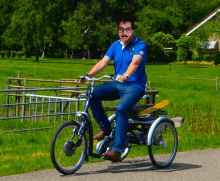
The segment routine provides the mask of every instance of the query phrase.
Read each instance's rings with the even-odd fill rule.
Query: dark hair
[[[133,31],[134,29],[134,16],[130,15],[132,14],[125,13],[120,15],[119,15],[117,19],[117,27],[118,27],[120,22],[131,22]]]

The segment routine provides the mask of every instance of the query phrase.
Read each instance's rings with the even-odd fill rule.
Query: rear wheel
[[[87,144],[86,138],[85,135],[79,135],[78,133],[80,126],[80,124],[74,121],[63,124],[59,127],[54,136],[52,140],[51,149],[51,157],[54,167],[61,173],[66,175],[67,174],[72,174],[76,172],[82,165],[84,162],[86,156]]]
[[[153,134],[152,138],[148,147],[149,155],[152,162],[156,167],[160,168],[164,168],[169,166],[173,161],[177,152],[178,142],[178,138],[176,130],[172,121],[168,120],[164,120],[158,124],[155,128],[152,133]]]

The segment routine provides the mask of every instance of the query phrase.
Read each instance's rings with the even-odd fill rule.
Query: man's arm
[[[104,58],[95,65],[89,73],[91,76],[94,76],[100,72],[105,69],[105,68],[108,64],[110,62],[110,58],[106,56]]]
[[[142,60],[143,59],[139,56],[134,56],[133,59],[128,68],[124,74],[127,75],[128,75],[128,77],[131,77],[136,71],[140,64]],[[120,76],[117,78],[123,82],[124,82],[128,79],[127,78],[126,76],[122,75],[123,76]]]
[[[105,69],[106,65],[107,66],[111,59],[108,57],[106,56],[94,66],[89,73],[91,77],[92,76],[93,77],[94,76],[100,72],[104,69]],[[79,79],[80,84],[81,83],[83,83],[85,82],[81,79]]]

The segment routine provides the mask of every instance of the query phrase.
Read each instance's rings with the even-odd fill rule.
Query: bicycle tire
[[[163,120],[154,128],[154,129],[152,133],[153,135],[149,145],[148,146],[149,155],[152,162],[154,166],[156,166],[158,168],[165,168],[169,166],[173,161],[177,152],[178,144],[178,137],[175,126],[174,126],[173,122],[167,119]]]
[[[57,130],[53,137],[51,145],[51,156],[52,162],[57,171],[65,175],[72,174],[79,170],[83,163],[84,163],[86,156],[87,147],[87,143],[86,136],[82,134],[82,139],[80,142],[79,139],[78,131],[80,127],[80,124],[75,121],[71,121],[60,126]],[[79,143],[78,147],[76,145]]]

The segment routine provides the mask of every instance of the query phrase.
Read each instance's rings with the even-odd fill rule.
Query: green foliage
[[[6,53],[5,51],[0,51],[0,54],[2,58],[4,58]]]
[[[206,54],[203,56],[204,60],[205,60],[209,62],[211,59],[211,55],[207,54]]]
[[[0,6],[5,8],[0,13],[0,30],[1,34],[0,39],[0,49],[9,49],[22,48],[22,50],[27,57],[30,55],[36,55],[38,61],[39,54],[45,48],[47,53],[49,44],[52,42],[56,45],[56,53],[62,52],[66,49],[74,50],[75,49],[83,49],[83,45],[87,45],[88,49],[99,50],[105,52],[111,43],[117,39],[116,19],[119,14],[123,12],[128,12],[135,15],[136,19],[135,26],[136,27],[135,34],[147,42],[148,36],[152,37],[159,32],[172,35],[177,39],[191,27],[219,6],[218,1],[202,0],[189,0],[185,1],[169,0],[165,1],[157,0],[135,0],[130,1],[122,0],[98,0],[88,1],[76,0],[72,1],[66,0],[61,1],[59,0],[49,1],[37,0],[33,1],[25,0],[1,0]],[[220,29],[216,20],[210,23],[207,31]],[[206,30],[201,30],[200,35],[207,35]],[[157,39],[154,41],[159,41],[163,46],[167,46],[161,41]]]
[[[11,55],[11,51],[10,50],[6,50],[5,53],[6,53],[6,57],[9,58]]]
[[[17,54],[16,51],[12,51],[11,54],[12,58],[15,58]]]
[[[164,46],[158,42],[154,42],[154,43],[148,45],[148,49],[147,62],[151,63],[154,62],[165,62],[166,60],[166,56],[164,48]]]
[[[20,58],[25,55],[24,54],[22,51],[18,51],[17,53],[17,57]]]
[[[214,57],[214,65],[216,65],[220,64],[220,52],[218,51],[217,51]]]
[[[193,54],[192,56],[192,60],[197,61],[199,61],[200,58],[199,57],[197,54]]]
[[[152,37],[152,41],[154,42],[158,41],[160,43],[165,47],[168,47],[170,42],[173,41],[174,41],[174,39],[172,35],[163,33],[164,32],[159,32]]]
[[[188,53],[190,50],[195,45],[195,41],[194,37],[190,36],[188,36],[182,35],[180,39],[177,42],[178,51],[177,52],[177,60],[180,61],[186,61],[188,57]]]
[[[167,51],[165,52],[167,57],[167,61],[166,62],[168,63],[177,61],[177,51]]]

